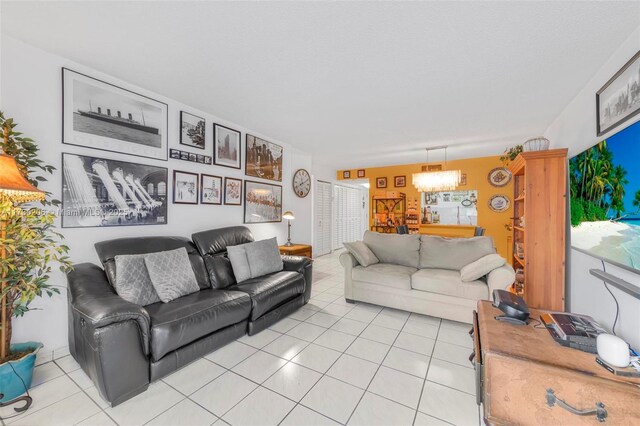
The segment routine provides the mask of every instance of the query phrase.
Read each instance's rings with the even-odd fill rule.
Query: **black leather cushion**
[[[232,288],[244,292],[250,295],[252,305],[251,320],[257,319],[274,308],[304,292],[305,286],[305,281],[303,275],[299,273],[291,271],[280,271],[260,277],[247,280]]]
[[[191,241],[183,237],[136,237],[132,238],[125,238],[103,241],[95,244],[95,248],[109,280],[112,285],[115,281],[115,255],[144,254],[172,250],[183,247],[186,248],[192,268],[199,286],[202,289],[210,288],[211,284],[203,260],[195,246]]]
[[[242,292],[211,289],[207,289],[185,296],[181,297],[168,303],[155,303],[145,307],[151,319],[150,343],[152,358],[154,362],[159,360],[166,354],[209,334],[233,324],[246,320],[249,316],[251,308],[251,301],[249,296]]]
[[[227,247],[252,242],[254,241],[253,235],[247,227],[241,226],[235,226],[199,232],[192,235],[192,238],[198,250],[202,256],[207,270],[209,274],[209,279],[212,287],[220,289],[227,288],[236,283],[231,264],[227,256]]]

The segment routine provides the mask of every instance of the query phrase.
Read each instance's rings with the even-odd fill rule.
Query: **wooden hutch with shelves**
[[[372,218],[373,222],[371,228],[372,231],[383,233],[396,233],[396,226],[405,225],[406,209],[406,195],[400,192],[396,197],[380,196],[373,196],[372,203]]]
[[[516,272],[515,291],[523,297],[531,308],[565,311],[565,252],[567,172],[567,149],[554,149],[544,151],[522,152],[508,167],[514,178],[513,256],[511,262]]]

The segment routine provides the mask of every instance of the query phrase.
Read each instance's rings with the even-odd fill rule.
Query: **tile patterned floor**
[[[342,270],[337,253],[316,259],[313,270],[318,272],[310,303],[256,336],[246,336],[200,359],[150,386],[147,391],[114,408],[101,399],[91,381],[70,355],[41,365],[35,369],[32,407],[27,413],[0,422],[9,425],[265,425],[439,425],[444,424],[479,425],[479,410],[475,402],[474,372],[467,359],[473,343],[467,334],[469,325],[367,304],[349,304],[344,301]],[[0,412],[3,418],[13,413],[4,407]]]

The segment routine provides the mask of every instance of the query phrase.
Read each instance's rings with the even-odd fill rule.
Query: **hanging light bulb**
[[[435,192],[455,190],[460,183],[461,175],[461,170],[443,170],[441,171],[414,173],[412,178],[412,182],[415,188],[420,192]],[[447,146],[441,147],[427,148],[427,164],[428,162],[428,154],[430,150],[439,149],[445,149],[445,164],[444,168],[446,169],[446,154]]]

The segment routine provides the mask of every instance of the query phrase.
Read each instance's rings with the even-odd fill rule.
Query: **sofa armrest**
[[[353,300],[353,292],[352,273],[353,267],[360,265],[353,255],[347,251],[344,252],[339,255],[339,260],[342,265],[344,269],[344,288],[345,298],[348,300]]]
[[[282,257],[284,269],[286,271],[293,271],[301,273],[305,279],[304,303],[307,303],[311,296],[313,277],[313,273],[312,268],[313,260],[303,256],[299,256],[283,255]]]
[[[72,314],[80,316],[90,327],[95,329],[126,321],[132,320],[136,322],[139,328],[142,347],[145,354],[149,354],[149,341],[150,319],[149,315],[143,307],[127,301],[118,296],[108,281],[104,270],[96,265],[89,263],[75,264],[73,270],[67,275],[68,285],[68,295],[70,307]]]
[[[509,264],[506,264],[501,267],[497,268],[490,272],[487,276],[487,282],[489,289],[489,297],[492,298],[493,290],[497,289],[506,290],[515,280],[515,272]]]

